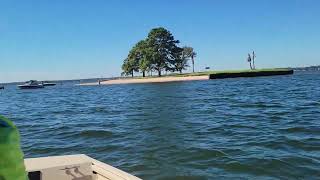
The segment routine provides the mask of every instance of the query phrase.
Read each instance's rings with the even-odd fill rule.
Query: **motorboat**
[[[28,174],[29,180],[142,180],[135,176],[114,167],[107,164],[103,163],[88,156],[83,154],[76,155],[56,156],[49,157],[31,158],[23,160]]]
[[[55,86],[56,84],[56,83],[45,81],[42,82],[43,86]]]
[[[0,86],[0,90],[5,88],[4,87],[4,86]]]
[[[17,86],[21,89],[33,89],[44,88],[44,85],[43,84],[38,82],[39,81],[33,80],[29,80],[31,81],[27,81],[25,84],[21,85],[19,85]]]

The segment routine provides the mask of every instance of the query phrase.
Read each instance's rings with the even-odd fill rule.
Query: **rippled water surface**
[[[34,157],[83,153],[145,179],[315,179],[320,178],[320,73],[297,73],[292,76],[264,77],[169,83],[125,85],[95,86],[82,87],[67,84],[35,90],[18,90],[15,86],[11,86],[0,92],[0,113],[12,119],[18,125],[22,138],[22,144],[26,157]]]

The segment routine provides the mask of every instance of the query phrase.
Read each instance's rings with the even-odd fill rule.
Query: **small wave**
[[[172,179],[177,180],[207,180],[208,178],[204,176],[199,176],[185,175],[186,176],[181,175],[179,176],[167,176],[158,178],[158,180],[166,180],[170,179],[174,180]]]
[[[248,159],[244,159],[240,162],[241,161],[231,161],[220,165],[222,169],[223,169],[230,172],[247,173],[257,176],[264,176],[281,177],[281,174],[279,174],[279,168],[283,169],[284,172],[286,172],[286,176],[289,177],[294,177],[294,167],[292,166],[284,160],[280,159],[270,158],[263,159],[255,158],[250,158]]]
[[[179,158],[179,161],[182,162],[187,162],[195,160],[200,161],[204,160],[213,159],[221,157],[228,157],[229,155],[221,150],[215,149],[207,149],[197,148],[193,148],[189,150],[187,151],[189,152],[185,152],[184,151],[185,155]]]
[[[116,152],[120,147],[121,146],[109,145],[105,145],[101,146],[93,147],[95,150],[95,152],[99,153],[112,152]]]
[[[319,139],[312,138],[309,138],[300,140],[293,139],[289,139],[287,140],[287,144],[288,144],[293,147],[305,150],[306,151],[319,151],[320,149]]]
[[[319,134],[320,132],[320,128],[318,127],[288,127],[290,128],[281,129],[279,130],[284,131],[288,133],[300,133],[298,132],[307,133],[312,133]]]
[[[82,137],[91,138],[102,138],[114,136],[112,135],[114,134],[110,131],[100,130],[83,130],[85,131],[81,131],[79,135]]]
[[[31,156],[45,156],[60,155],[68,153],[72,154],[74,152],[80,150],[78,149],[82,149],[85,147],[82,147],[77,144],[73,144],[66,146],[67,145],[62,146],[48,147],[38,147],[34,146],[24,149],[27,151],[26,155],[28,158],[29,154]]]

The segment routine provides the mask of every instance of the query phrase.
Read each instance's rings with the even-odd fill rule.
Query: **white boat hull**
[[[35,89],[44,88],[44,86],[42,85],[19,85],[17,86],[21,89]]]
[[[141,180],[141,179],[125,172],[109,165],[96,160],[87,156],[83,154],[78,155],[56,156],[51,157],[35,158],[25,159],[25,163],[26,169],[29,174],[29,180]]]

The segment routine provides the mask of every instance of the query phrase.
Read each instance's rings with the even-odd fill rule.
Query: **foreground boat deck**
[[[140,178],[134,176],[107,164],[103,163],[83,154],[77,155],[57,156],[49,157],[35,158],[25,159],[25,163],[26,169],[29,175],[29,180],[140,180]]]

